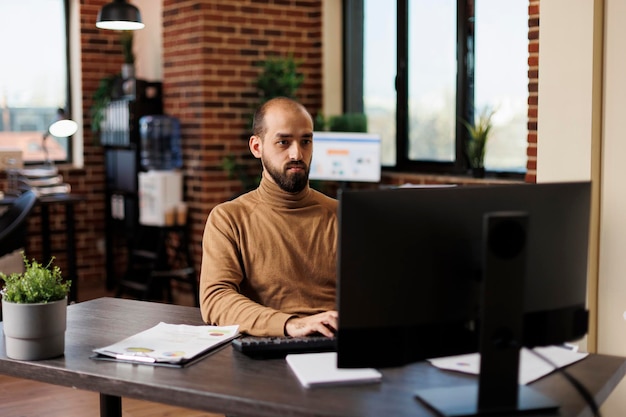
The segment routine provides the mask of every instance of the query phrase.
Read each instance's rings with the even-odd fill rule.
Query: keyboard
[[[321,352],[336,351],[336,337],[331,338],[324,336],[282,337],[265,337],[241,336],[231,342],[234,349],[252,357],[265,358],[280,358],[292,353],[302,353]]]

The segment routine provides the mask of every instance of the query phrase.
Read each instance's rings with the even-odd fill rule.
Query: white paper
[[[367,368],[349,369],[337,368],[337,352],[325,352],[323,353],[314,353],[290,354],[286,356],[286,360],[292,370],[302,385],[305,387],[353,384],[357,384],[377,382],[381,380],[382,374],[375,369]]]
[[[158,325],[129,337],[121,341],[105,347],[94,349],[96,353],[122,360],[127,360],[146,363],[155,362],[180,363],[192,359],[200,354],[223,344],[238,336],[238,326],[197,326],[177,324],[169,324],[162,322]]]
[[[554,371],[554,367],[530,352],[524,347],[520,352],[520,362],[519,383],[525,385],[537,380],[546,375]],[[431,364],[441,369],[449,370],[478,375],[480,367],[480,355],[477,353],[453,356],[433,359],[428,359]],[[539,354],[546,357],[560,368],[569,365],[585,358],[588,354],[582,353],[556,346],[550,346],[548,347],[540,347],[533,349]]]

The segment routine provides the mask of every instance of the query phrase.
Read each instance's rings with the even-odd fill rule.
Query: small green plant
[[[262,96],[262,103],[276,97],[282,96],[291,98],[295,98],[296,92],[304,80],[304,75],[298,72],[298,67],[300,63],[294,59],[292,55],[286,57],[272,57],[256,64],[262,66],[263,70],[257,78],[256,85]]]
[[[325,117],[320,110],[317,114],[314,120],[314,131],[347,132],[368,132],[367,115],[363,113],[347,113]]]
[[[265,60],[257,62],[254,65],[262,68],[254,84],[260,99],[259,106],[271,99],[277,97],[287,97],[295,99],[297,90],[302,84],[304,80],[304,74],[298,72],[298,67],[301,63],[295,60],[291,53],[286,57],[274,56],[270,57]],[[248,191],[257,187],[261,179],[261,175],[251,175],[248,171],[248,167],[244,164],[238,161],[236,155],[230,154],[222,158],[221,165],[223,170],[226,171],[231,179],[236,177],[241,181],[244,191]],[[248,126],[252,126],[253,122],[253,112],[249,116]]]
[[[495,111],[487,108],[485,108],[478,116],[473,124],[463,120],[462,121],[469,134],[469,139],[466,144],[466,151],[469,163],[471,168],[484,168],[484,160],[487,144],[492,127],[492,123],[491,121]]]
[[[25,304],[36,303],[46,303],[61,300],[66,297],[71,285],[71,281],[63,281],[60,267],[52,265],[54,257],[49,261],[48,265],[44,266],[33,259],[30,263],[23,252],[22,254],[24,260],[25,270],[23,273],[13,273],[9,275],[0,272],[0,278],[5,282],[5,286],[1,292],[3,300],[8,302]]]
[[[362,113],[344,113],[346,114],[331,116],[328,121],[328,130],[334,132],[367,132],[367,116]]]

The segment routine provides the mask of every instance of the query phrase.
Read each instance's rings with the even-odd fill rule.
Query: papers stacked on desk
[[[206,353],[224,344],[238,336],[238,326],[197,326],[177,324],[169,324],[162,322],[149,329],[129,337],[121,341],[105,347],[93,349],[99,355],[91,358],[96,359],[105,359],[136,363],[153,364],[172,364],[181,366],[194,360]]]
[[[520,361],[519,384],[524,385],[531,383],[554,371],[556,369],[550,364],[532,354],[527,348],[520,349]],[[430,359],[429,362],[436,367],[442,369],[478,375],[480,368],[480,353],[469,354]],[[582,353],[574,351],[558,346],[550,346],[546,347],[538,347],[534,349],[538,353],[560,368],[571,364],[581,360],[588,356],[588,353]]]
[[[11,187],[16,188],[14,191],[21,192],[27,190],[34,190],[39,196],[59,194],[66,194],[71,192],[71,188],[70,184],[63,182],[63,176],[59,174],[56,166],[45,166],[38,168],[27,168],[19,170],[13,170],[9,175],[12,177],[10,179]]]

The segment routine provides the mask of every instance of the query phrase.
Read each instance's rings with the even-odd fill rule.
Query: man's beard
[[[262,158],[263,165],[271,177],[282,190],[291,193],[296,193],[302,191],[307,186],[310,167],[302,161],[289,162],[281,169],[274,166],[270,163]],[[302,172],[292,173],[287,172],[287,170],[292,167],[300,167],[304,169]]]

